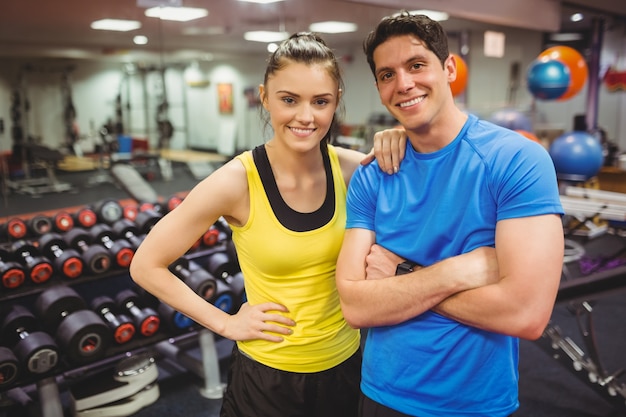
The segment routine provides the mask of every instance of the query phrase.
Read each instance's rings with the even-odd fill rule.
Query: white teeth
[[[424,100],[424,96],[422,96],[415,99],[405,102],[399,104],[399,107],[404,108],[402,107],[407,107],[413,105],[414,105]]]
[[[311,132],[315,129],[307,129],[289,128],[294,132],[300,134],[306,134]]]

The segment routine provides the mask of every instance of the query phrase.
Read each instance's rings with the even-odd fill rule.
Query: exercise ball
[[[570,82],[567,89],[557,100],[566,100],[576,95],[583,87],[588,77],[588,67],[584,58],[576,49],[566,46],[554,46],[543,51],[538,57],[540,59],[556,60],[565,64],[568,68],[570,72]]]
[[[573,131],[562,134],[553,141],[549,148],[549,153],[554,163],[557,175],[560,179],[576,181],[585,181],[596,175],[602,166],[604,160],[602,147],[599,141],[591,135],[582,131]]]
[[[523,113],[517,110],[509,108],[505,108],[494,112],[489,119],[492,123],[513,130],[519,130],[532,131],[532,124],[530,119]]]
[[[457,75],[455,80],[449,84],[450,85],[453,96],[456,96],[462,93],[465,89],[467,84],[468,72],[467,65],[461,56],[453,53],[451,54],[455,57]]]
[[[571,78],[569,68],[561,61],[543,58],[534,60],[529,67],[527,73],[527,85],[529,90],[536,98],[544,100],[552,100],[560,98],[566,92],[569,87]]]
[[[528,139],[537,143],[542,144],[541,140],[534,134],[533,133],[526,130],[519,129],[515,129],[515,131]]]

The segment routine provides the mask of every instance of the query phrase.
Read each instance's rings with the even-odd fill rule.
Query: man
[[[354,328],[369,328],[364,351],[361,416],[385,416],[454,417],[508,416],[518,408],[518,338],[533,339],[540,337],[550,318],[560,279],[564,247],[560,201],[554,166],[545,148],[513,132],[466,114],[456,106],[449,86],[456,76],[456,60],[449,52],[443,27],[426,17],[403,13],[397,17],[383,19],[363,44],[382,103],[406,130],[408,139],[405,159],[396,175],[387,175],[374,166],[361,167],[352,178],[348,196],[348,222],[337,270],[337,284],[345,317]],[[397,272],[380,265],[398,264]]]

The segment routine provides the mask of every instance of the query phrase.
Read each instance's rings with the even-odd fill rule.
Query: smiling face
[[[456,76],[455,58],[449,57],[445,60],[443,67],[437,56],[417,37],[409,35],[399,35],[390,38],[375,48],[373,55],[375,66],[374,74],[381,101],[391,114],[408,130],[419,132],[426,132],[438,123],[442,123],[443,116],[455,106],[449,84]]]
[[[264,108],[269,113],[274,134],[274,139],[300,151],[304,151],[319,147],[320,141],[324,138],[331,126],[332,121],[339,102],[340,92],[337,82],[331,75],[327,67],[320,64],[314,64],[308,65],[303,63],[289,62],[270,76],[265,84],[260,86],[260,94]]]

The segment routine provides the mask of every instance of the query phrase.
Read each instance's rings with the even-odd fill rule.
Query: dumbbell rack
[[[209,398],[221,398],[223,388],[219,375],[219,360],[227,357],[232,347],[232,341],[220,338],[215,339],[213,333],[195,324],[185,329],[173,329],[162,325],[154,335],[137,337],[122,345],[111,344],[106,350],[102,358],[86,364],[74,364],[65,360],[50,373],[39,375],[30,375],[26,372],[14,383],[4,386],[0,382],[0,410],[4,399],[17,396],[33,400],[37,394],[41,408],[41,412],[44,417],[63,417],[63,403],[61,394],[90,377],[110,368],[123,359],[137,355],[148,354],[156,360],[173,361],[204,379],[205,384],[200,389],[201,394]],[[95,296],[106,292],[106,288],[124,289],[134,286],[127,269],[114,268],[100,275],[85,275],[72,279],[56,276],[48,281],[38,284],[23,285],[19,288],[0,291],[0,323],[4,315],[4,308],[14,304],[32,305],[35,298],[48,289],[60,286],[69,286],[86,299],[91,299]],[[204,259],[218,252],[226,252],[225,242],[218,242],[214,246],[193,251],[185,255],[191,262]],[[201,357],[199,361],[185,353],[191,346],[200,348]]]

